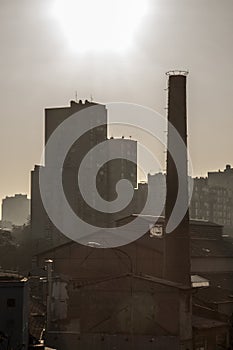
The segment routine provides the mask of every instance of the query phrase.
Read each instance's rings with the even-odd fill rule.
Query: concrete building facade
[[[208,176],[205,178],[195,178],[194,181],[193,194],[190,209],[191,214],[192,218],[208,220],[224,226],[224,231],[228,233],[233,232],[233,170],[228,164],[224,171],[212,172],[208,172]]]
[[[224,233],[233,234],[233,184],[231,183],[232,179],[232,168],[226,168],[222,173],[221,171],[208,173],[208,177],[192,178],[193,187],[190,204],[190,217],[193,219],[209,221],[224,226]],[[137,191],[137,200],[135,208],[135,213],[140,213],[144,202],[145,204],[148,189],[147,186],[151,186],[157,200],[164,201],[166,194],[166,174],[157,173],[152,175],[148,174],[147,183],[139,184],[139,187]],[[154,203],[152,202],[148,207],[147,215],[155,215]],[[162,212],[162,216],[166,213]]]

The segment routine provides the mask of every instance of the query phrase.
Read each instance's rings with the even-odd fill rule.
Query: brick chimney
[[[167,189],[165,211],[165,225],[166,225],[173,211],[176,201],[179,187],[177,169],[174,161],[169,151],[176,147],[174,134],[172,132],[171,125],[173,125],[183,140],[185,145],[187,145],[187,126],[186,103],[186,78],[187,72],[171,72],[167,73],[169,77],[168,86],[168,120],[170,124],[168,127],[168,140],[167,163],[167,172],[166,181]],[[189,224],[189,212],[188,209],[179,225],[170,233],[165,233],[164,248],[164,278],[168,280],[184,284],[185,285],[190,285],[190,247]],[[184,194],[182,198],[186,202],[188,202],[188,185],[187,162],[187,151],[183,152],[181,161],[179,166],[183,178],[181,184],[183,186]]]

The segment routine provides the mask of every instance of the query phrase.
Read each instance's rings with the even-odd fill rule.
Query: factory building
[[[210,286],[206,276],[199,275],[198,258],[195,264],[195,273],[192,274],[191,254],[192,252],[190,235],[196,243],[195,253],[198,257],[199,241],[203,240],[202,234],[203,224],[192,223],[190,229],[189,212],[187,208],[179,224],[168,233],[167,226],[172,215],[178,194],[180,180],[183,187],[183,204],[188,202],[187,151],[185,147],[180,159],[180,176],[179,180],[174,159],[168,150],[167,155],[167,165],[165,218],[154,224],[154,217],[142,216],[136,225],[132,225],[131,230],[139,231],[147,224],[148,230],[142,237],[131,243],[121,247],[108,249],[97,249],[69,241],[36,254],[37,265],[42,268],[45,260],[50,261],[53,267],[53,272],[49,279],[47,312],[49,320],[46,331],[46,343],[60,350],[81,348],[85,350],[96,349],[117,349],[126,350],[131,349],[198,350],[203,349],[214,350],[219,345],[227,347],[229,343],[229,329],[226,316],[208,306],[202,301],[196,299],[198,289]],[[168,145],[170,151],[175,148],[175,140],[172,125],[177,130],[184,144],[187,145],[186,86],[186,72],[168,72],[168,75]],[[205,228],[208,244],[213,241],[211,235],[215,234],[221,238],[221,226],[207,224]],[[126,222],[134,222],[135,217],[132,210],[115,219],[115,227],[121,226]],[[66,109],[71,113],[70,108],[85,108],[75,103]],[[120,178],[123,174],[124,166],[118,162]],[[103,186],[103,195],[110,199],[114,193],[107,194]],[[33,172],[32,185],[38,186]],[[100,106],[105,121],[105,106]],[[48,136],[54,127],[48,126]],[[36,202],[34,202],[34,215],[36,215]],[[139,186],[139,190],[144,191],[144,186]],[[133,233],[125,231],[125,235]],[[103,139],[107,136],[101,133]],[[43,232],[42,225],[39,232]],[[135,174],[131,179],[136,179]],[[89,149],[87,144],[85,150]]]

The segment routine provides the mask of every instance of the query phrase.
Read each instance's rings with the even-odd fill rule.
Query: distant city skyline
[[[132,45],[122,53],[111,50],[80,52],[71,50],[59,21],[51,13],[51,6],[55,0],[38,2],[9,0],[2,0],[0,7],[1,32],[0,37],[2,52],[0,60],[1,66],[0,98],[1,108],[0,122],[2,131],[0,139],[1,152],[0,198],[18,193],[29,193],[30,172],[35,164],[40,164],[43,143],[44,107],[67,106],[71,99],[75,99],[76,91],[78,99],[93,99],[101,104],[110,101],[125,101],[150,107],[165,115],[165,111],[167,97],[165,72],[170,69],[188,69],[190,73],[188,79],[188,141],[195,176],[204,176],[211,170],[224,169],[226,164],[233,164],[232,112],[233,102],[231,97],[233,72],[232,62],[233,50],[231,41],[233,26],[233,1],[204,0],[203,2],[179,0],[154,1],[148,0],[148,11],[141,20],[134,35]],[[121,136],[125,130],[115,129],[112,136]],[[77,38],[77,46],[79,41],[79,32]],[[165,160],[164,153],[160,157]]]

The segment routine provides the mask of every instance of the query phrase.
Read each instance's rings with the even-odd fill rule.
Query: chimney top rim
[[[167,71],[165,74],[168,76],[180,76],[178,75],[186,76],[190,73],[189,72],[188,70],[169,70],[171,71]]]

